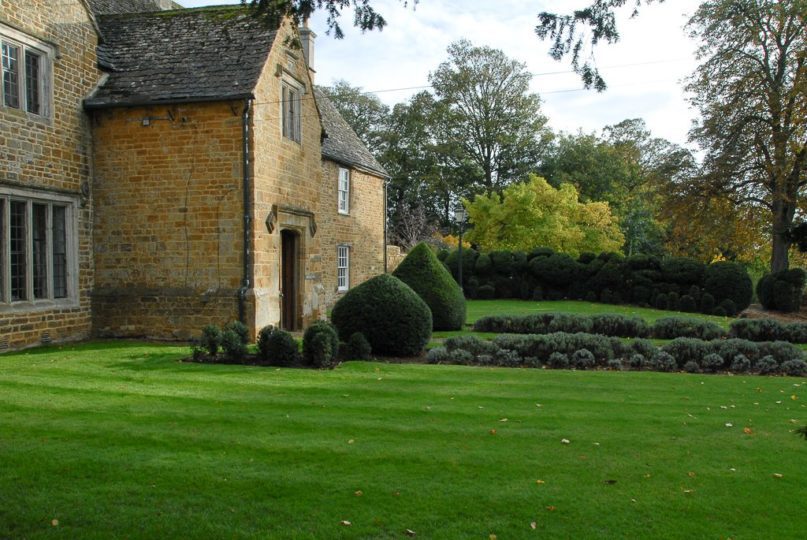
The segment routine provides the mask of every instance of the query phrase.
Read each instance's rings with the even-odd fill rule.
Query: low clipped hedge
[[[784,323],[771,319],[740,319],[731,323],[730,328],[730,336],[753,341],[786,341],[792,343],[803,344],[807,343],[807,323]]]
[[[432,327],[432,315],[428,306],[411,288],[398,278],[388,274],[381,274],[349,290],[335,305],[331,314],[331,320],[336,327],[341,341],[347,342],[356,331],[362,333],[368,340],[374,353],[382,355],[401,357],[419,355],[431,337]]]
[[[466,316],[466,304],[464,295],[462,290],[446,268],[437,258],[430,247],[423,242],[414,247],[394,271],[393,275],[411,287],[425,302],[431,310],[434,330],[460,330],[465,322]]]
[[[606,336],[633,338],[642,338],[651,337],[659,339],[673,339],[679,337],[692,337],[708,340],[719,339],[726,336],[726,331],[714,323],[693,318],[675,317],[663,318],[650,325],[641,317],[615,314],[582,315],[562,313],[543,313],[523,316],[489,316],[478,319],[474,325],[474,331],[522,334],[546,334],[556,332],[600,334]]]
[[[706,341],[690,338],[679,338],[660,348],[641,338],[627,343],[619,338],[581,333],[559,333],[538,335],[499,335],[490,342],[468,335],[446,339],[445,346],[430,350],[426,358],[429,363],[516,367],[539,367],[588,369],[594,367],[613,369],[644,369],[662,371],[682,370],[693,373],[699,372],[712,373],[727,371],[800,376],[807,374],[807,365],[800,350],[791,344],[782,342],[754,342],[736,339]]]

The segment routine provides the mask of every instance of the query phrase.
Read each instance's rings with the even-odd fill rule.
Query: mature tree
[[[545,127],[546,119],[540,112],[540,97],[529,92],[531,75],[524,64],[507,57],[502,51],[488,47],[476,47],[466,40],[461,40],[450,45],[448,49],[449,58],[428,76],[442,110],[440,123],[441,139],[458,145],[465,157],[479,169],[481,175],[473,180],[481,189],[499,191],[508,184],[521,179],[536,168],[548,133]]]
[[[571,57],[571,63],[574,70],[581,75],[585,87],[603,91],[607,87],[594,62],[593,50],[600,41],[615,43],[620,39],[616,23],[615,10],[628,4],[633,6],[632,16],[637,15],[639,7],[644,3],[649,4],[655,0],[600,0],[593,0],[591,4],[570,14],[562,15],[552,12],[541,12],[535,31],[540,39],[551,39],[550,56],[556,60],[561,60],[565,57]],[[659,4],[665,0],[656,0]]]
[[[545,246],[576,256],[583,252],[618,251],[625,240],[606,202],[580,203],[575,187],[566,183],[556,189],[549,185],[544,178],[532,175],[529,181],[508,186],[501,195],[496,193],[479,195],[471,202],[466,204],[470,223],[474,226],[468,235],[468,240],[489,251],[503,249],[528,251],[536,247]]]
[[[624,252],[628,255],[638,253],[661,255],[664,250],[664,237],[663,224],[659,219],[659,212],[663,208],[668,184],[690,176],[695,161],[690,152],[661,138],[652,137],[642,119],[629,119],[603,129],[602,136],[591,134],[562,135],[556,139],[542,165],[540,170],[554,187],[569,182],[578,189],[581,201],[607,201],[618,219],[625,238]]]
[[[361,88],[352,86],[345,80],[337,80],[331,86],[322,88],[332,103],[364,143],[370,151],[377,155],[381,150],[387,126],[387,121],[391,110],[376,95],[366,92]]]
[[[771,271],[788,268],[789,232],[800,203],[804,202],[804,188],[807,183],[807,25],[807,8],[803,0],[711,0],[703,3],[689,23],[692,36],[702,41],[697,55],[702,62],[690,79],[687,88],[693,94],[692,103],[699,109],[701,118],[691,132],[691,139],[699,143],[705,151],[703,182],[714,195],[726,197],[738,206],[751,204],[770,212],[770,233],[772,241]]]
[[[342,39],[344,35],[339,20],[342,10],[351,7],[354,11],[354,25],[364,31],[384,28],[387,24],[383,16],[372,7],[372,0],[241,0],[242,5],[249,5],[260,15],[266,18],[270,24],[279,25],[282,18],[291,18],[298,27],[317,10],[324,10],[327,14],[328,33],[332,32],[337,39]],[[400,0],[403,5],[409,4],[410,0]],[[411,0],[412,4],[416,4],[418,0]]]

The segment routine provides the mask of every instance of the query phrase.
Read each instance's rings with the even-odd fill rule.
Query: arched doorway
[[[281,231],[281,327],[288,331],[299,330],[298,321],[300,289],[299,282],[299,261],[300,239],[299,233],[293,230],[286,229]]]

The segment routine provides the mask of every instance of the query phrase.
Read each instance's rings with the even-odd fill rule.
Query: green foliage
[[[540,281],[552,287],[561,288],[566,288],[577,279],[579,271],[579,264],[570,256],[566,254],[553,254],[547,257],[537,257],[532,259],[529,263],[530,271],[534,277]]]
[[[726,336],[726,332],[715,323],[692,318],[668,317],[659,319],[653,324],[652,331],[653,337],[659,339],[672,339],[683,337],[697,338],[703,340],[711,340],[720,339]]]
[[[366,337],[360,332],[356,332],[351,335],[346,344],[344,357],[348,359],[361,360],[367,360],[371,358],[372,348]]]
[[[579,203],[576,189],[571,184],[563,184],[556,190],[542,178],[534,175],[526,182],[513,184],[505,189],[501,196],[497,193],[478,195],[467,207],[469,218],[474,227],[468,234],[468,240],[489,251],[501,249],[528,251],[539,245],[562,251],[574,257],[584,251],[608,251],[621,249],[624,238],[606,202]]]
[[[337,363],[337,358],[339,343],[339,338],[336,329],[329,321],[317,320],[310,325],[306,330],[303,337],[303,358],[306,364],[313,367],[328,369],[334,367]]]
[[[229,328],[222,333],[221,346],[228,359],[235,361],[240,361],[247,355],[247,346],[243,339],[242,335],[238,333],[235,329]]]
[[[734,305],[733,313],[728,314],[731,316],[746,309],[750,304],[753,293],[752,281],[745,268],[739,263],[724,261],[711,264],[706,269],[703,282],[705,292],[712,295],[721,306],[728,312],[731,306],[722,304],[729,299]]]
[[[229,330],[235,332],[238,336],[241,343],[245,344],[245,345],[249,343],[249,330],[246,325],[239,321],[235,320],[227,324],[224,328],[225,332]]]
[[[270,325],[263,328],[259,331],[257,343],[260,360],[264,363],[286,366],[297,365],[300,361],[300,355],[298,345],[291,334],[279,328]]]
[[[218,326],[210,324],[205,326],[202,331],[202,334],[200,340],[200,346],[211,356],[216,356],[217,353],[222,343],[222,331]]]
[[[757,285],[757,295],[761,303],[766,309],[785,312],[799,311],[805,283],[805,271],[797,268],[768,274],[762,277]]]
[[[508,57],[500,50],[485,46],[476,46],[464,39],[449,44],[447,60],[442,63],[428,76],[442,113],[442,121],[436,131],[444,135],[442,142],[457,145],[457,162],[467,162],[474,166],[468,169],[472,184],[477,190],[498,191],[511,183],[520,180],[537,167],[543,147],[542,140],[548,134],[545,126],[547,119],[541,113],[539,96],[531,92],[529,87],[532,76],[525,64]]]
[[[467,283],[469,279],[473,276],[476,260],[479,254],[476,250],[465,248],[462,251],[463,285]],[[459,276],[458,272],[459,268],[459,250],[456,249],[451,251],[445,261],[444,261],[454,279],[458,280]]]
[[[332,310],[331,319],[337,329],[341,339],[346,340],[355,332],[360,332],[366,336],[374,353],[392,356],[414,356],[419,355],[430,338],[432,329],[432,316],[428,306],[408,285],[391,275],[384,274],[373,278],[348,291],[336,304]]]
[[[422,243],[412,249],[392,274],[408,285],[424,300],[431,310],[434,330],[460,330],[465,322],[466,312],[465,298],[460,287],[426,244]]]

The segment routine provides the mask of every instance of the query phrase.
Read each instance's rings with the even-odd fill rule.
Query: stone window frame
[[[52,90],[53,62],[55,55],[54,47],[34,38],[7,25],[0,23],[0,58],[4,48],[8,46],[16,48],[19,52],[16,59],[17,65],[17,106],[6,105],[5,69],[0,62],[0,108],[7,110],[17,110],[38,117],[49,119],[52,115],[52,104],[53,94]],[[38,79],[35,89],[39,99],[38,107],[32,109],[29,99],[30,91],[33,87],[29,85],[30,74],[28,60],[32,56],[36,56]]]
[[[337,190],[337,209],[339,214],[346,215],[350,215],[351,170],[345,167],[338,167]],[[344,185],[343,182],[343,176],[344,178]]]
[[[337,245],[337,292],[345,292],[349,290],[350,286],[350,255],[351,247],[347,244]]]
[[[0,186],[0,312],[21,312],[58,307],[78,307],[78,302],[78,217],[79,197],[65,194],[11,187]],[[11,202],[25,204],[24,231],[25,298],[17,300],[12,299],[11,250]],[[45,244],[44,279],[44,292],[37,297],[34,279],[34,205],[46,208]],[[64,208],[64,294],[57,296],[55,279],[54,224],[54,208]]]
[[[305,93],[303,85],[289,77],[283,77],[281,80],[281,95],[280,104],[281,134],[283,138],[290,140],[299,144],[302,144],[302,100]]]

